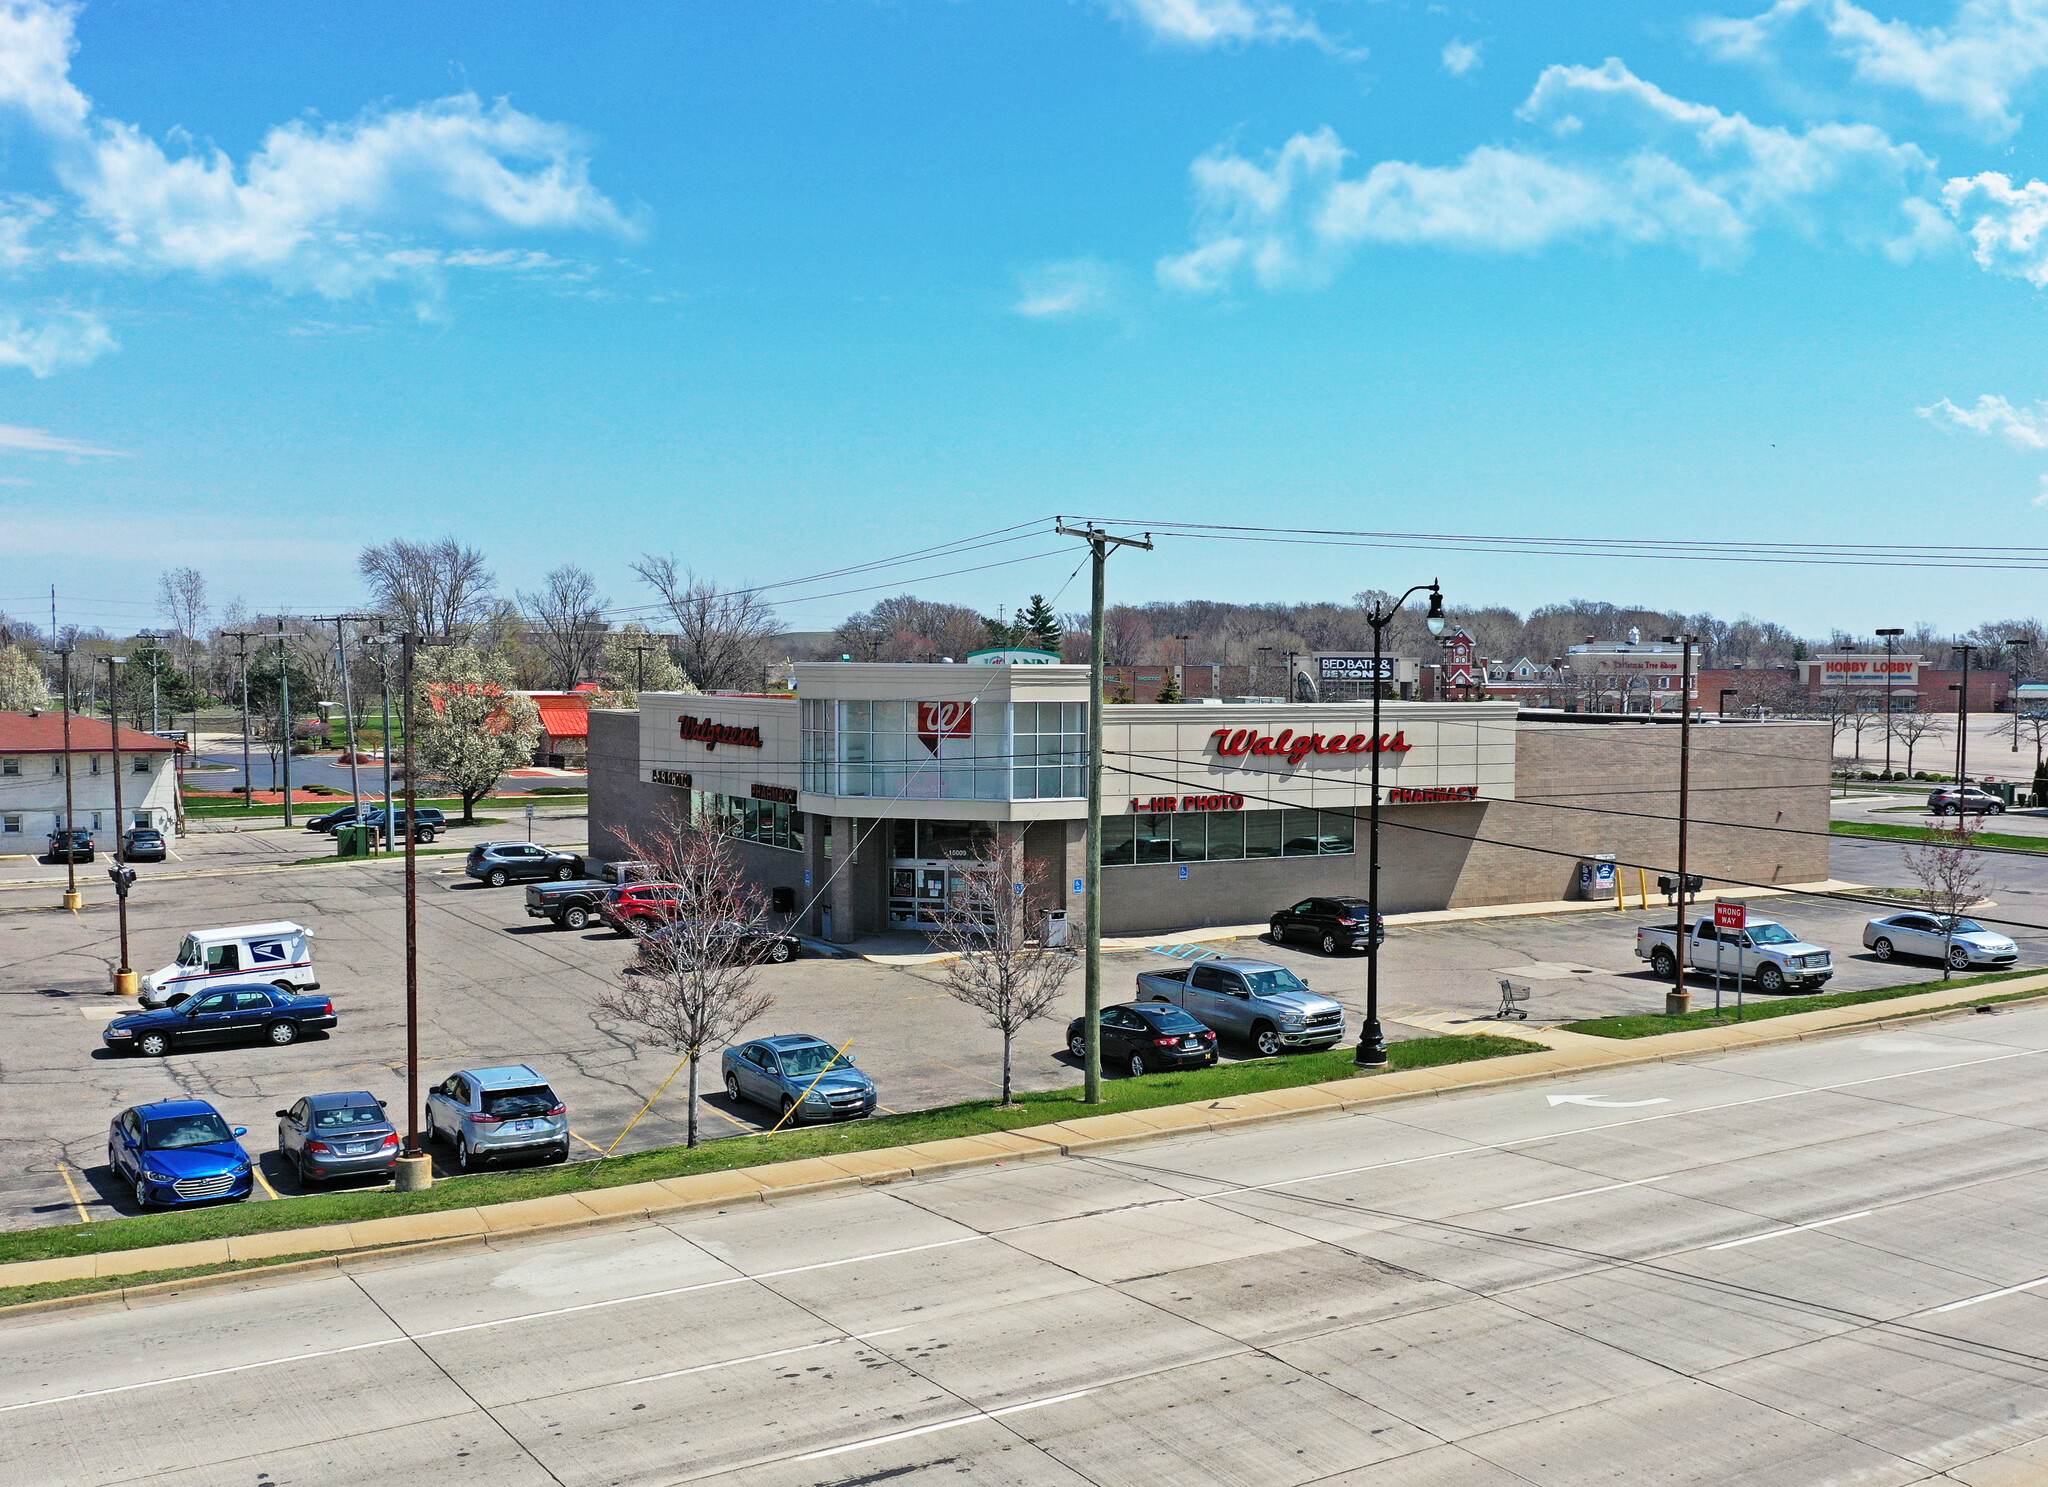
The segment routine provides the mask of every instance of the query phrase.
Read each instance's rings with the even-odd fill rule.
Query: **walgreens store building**
[[[724,816],[740,838],[747,869],[797,931],[841,941],[929,927],[957,891],[962,866],[983,859],[1001,836],[1021,840],[1035,911],[1064,910],[1078,930],[1086,872],[1085,763],[1089,687],[1086,667],[816,663],[796,667],[796,697],[642,694],[638,712],[592,712],[590,854],[610,860],[674,809]],[[1567,898],[1574,892],[1580,854],[1655,851],[1637,823],[1554,819],[1518,806],[1518,772],[1534,739],[1543,790],[1559,789],[1561,760],[1576,759],[1588,789],[1648,789],[1668,815],[1661,781],[1642,778],[1677,759],[1656,737],[1619,749],[1615,729],[1518,720],[1514,703],[1383,703],[1376,737],[1368,701],[1316,704],[1111,704],[1104,713],[1103,933],[1115,935],[1256,922],[1309,894],[1363,894],[1371,761],[1377,749],[1383,774],[1382,899],[1386,911]],[[1825,877],[1826,727],[1812,749],[1823,850],[1815,879]],[[1797,756],[1765,749],[1756,758],[1775,768]],[[1696,737],[1695,780],[1704,767]]]

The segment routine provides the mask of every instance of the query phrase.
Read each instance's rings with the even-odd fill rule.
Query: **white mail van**
[[[316,991],[320,985],[310,957],[313,932],[293,922],[281,921],[191,931],[184,937],[174,962],[141,978],[140,1001],[148,1008],[174,1006],[211,984],[265,982],[290,992]]]

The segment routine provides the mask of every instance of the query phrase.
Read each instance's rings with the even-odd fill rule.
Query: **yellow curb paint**
[[[77,1209],[81,1223],[90,1223],[92,1219],[83,1202],[79,1190],[74,1181],[66,1164],[60,1161],[56,1166],[69,1192],[73,1205]]]

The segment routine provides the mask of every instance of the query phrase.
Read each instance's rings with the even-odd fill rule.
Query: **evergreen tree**
[[[988,647],[1005,649],[1021,647],[1029,643],[1029,636],[1022,622],[1008,622],[983,616],[981,622],[985,631],[985,640]]]
[[[1020,617],[1019,626],[1024,632],[1024,642],[1057,656],[1061,654],[1064,635],[1063,628],[1050,604],[1042,594],[1034,594],[1028,607]]]
[[[1168,703],[1177,704],[1184,700],[1178,684],[1178,672],[1169,672],[1164,686],[1158,695],[1157,702],[1164,704]]]

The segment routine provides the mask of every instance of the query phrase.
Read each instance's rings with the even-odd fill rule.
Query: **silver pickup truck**
[[[1339,1003],[1315,994],[1287,967],[1248,959],[1215,959],[1138,974],[1136,981],[1138,1002],[1167,1002],[1180,1007],[1211,1030],[1248,1040],[1262,1056],[1274,1056],[1286,1050],[1325,1049],[1344,1039],[1347,1030],[1344,1009]]]
[[[1701,915],[1683,941],[1687,966],[1698,973],[1720,973],[1752,982],[1759,991],[1775,994],[1788,989],[1817,989],[1835,973],[1830,954],[1825,948],[1807,942],[1776,921],[1750,920],[1745,929],[1717,930],[1711,916]],[[1668,980],[1675,976],[1679,939],[1672,927],[1643,926],[1637,930],[1636,956],[1650,962],[1654,975]]]

